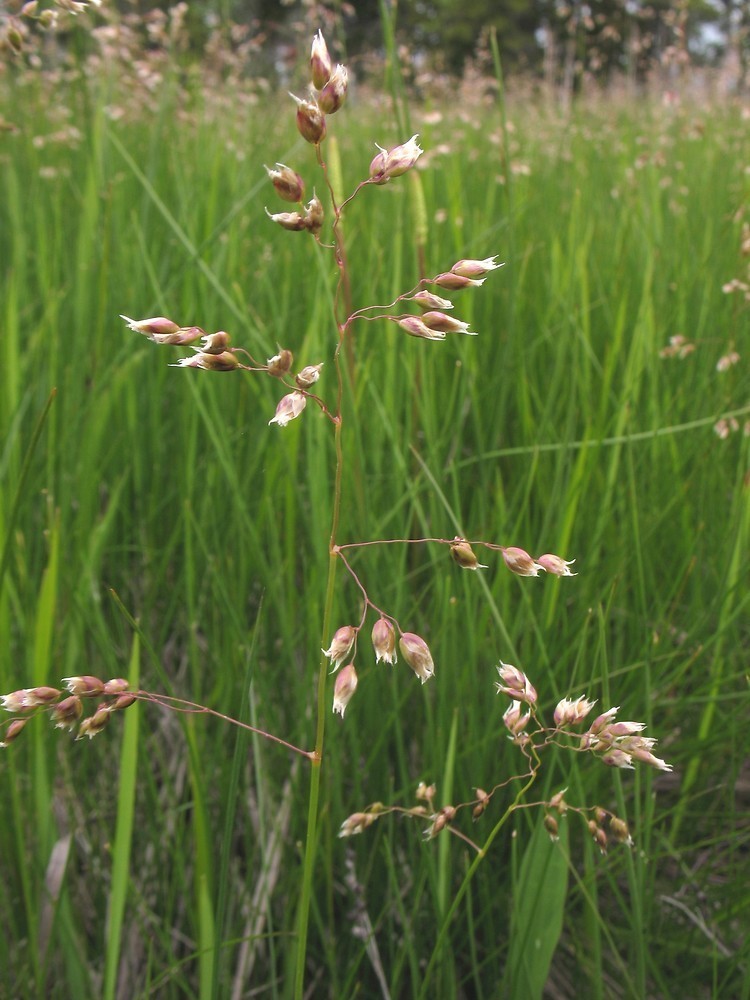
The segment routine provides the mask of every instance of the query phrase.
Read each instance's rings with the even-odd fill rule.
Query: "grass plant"
[[[311,996],[531,997],[547,987],[563,995],[748,997],[747,650],[748,573],[747,296],[727,283],[746,280],[750,143],[743,105],[579,105],[563,119],[550,108],[476,96],[476,106],[408,109],[426,152],[418,166],[427,220],[406,178],[363,193],[343,222],[354,306],[391,301],[425,273],[437,274],[459,258],[501,252],[503,271],[455,309],[481,336],[426,345],[385,323],[357,334],[355,365],[341,392],[353,419],[340,440],[348,480],[340,510],[339,540],[464,536],[576,556],[576,580],[517,580],[492,552],[489,570],[468,574],[449,560],[445,546],[383,545],[356,551],[356,568],[374,599],[427,638],[437,664],[435,680],[419,686],[404,668],[358,661],[359,689],[342,722],[330,715],[331,680],[323,704],[329,730],[311,822],[308,761],[207,714],[186,716],[139,703],[91,744],[55,737],[39,718],[1,756],[0,996],[287,997],[304,981]],[[266,426],[280,395],[273,380],[168,368],[163,351],[122,330],[117,314],[173,315],[232,336],[261,359],[288,345],[300,359],[330,359],[336,278],[329,255],[305,234],[284,234],[267,222],[265,161],[299,162],[312,151],[291,133],[288,104],[204,92],[179,69],[168,70],[143,112],[115,75],[52,82],[19,74],[4,101],[0,238],[3,332],[0,342],[0,691],[58,683],[61,676],[117,677],[198,704],[311,750],[321,713],[316,673],[321,625],[359,620],[362,596],[341,568],[328,589],[335,448],[328,421],[311,408],[281,432]],[[619,772],[581,756],[551,755],[524,807],[508,812],[515,790],[462,832],[483,844],[498,829],[484,859],[449,831],[425,843],[420,825],[391,812],[356,839],[336,836],[347,816],[373,802],[413,809],[417,783],[436,784],[436,807],[467,800],[520,770],[493,687],[498,659],[521,665],[535,682],[548,717],[560,697],[585,694],[649,724],[675,772]],[[395,146],[387,96],[361,91],[336,135],[344,179],[367,177],[374,142]],[[601,854],[583,824],[567,817],[557,846],[548,839],[540,807],[563,787],[573,806],[600,803],[627,821],[636,845]],[[310,877],[305,964],[296,964],[301,871]]]

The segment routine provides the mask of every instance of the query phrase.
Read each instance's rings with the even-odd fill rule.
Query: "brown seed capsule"
[[[606,854],[608,839],[604,830],[593,820],[589,820],[587,824],[590,833],[594,841],[599,848],[602,854]]]
[[[346,98],[348,83],[348,73],[346,67],[337,64],[328,81],[317,95],[317,103],[323,113],[332,114],[341,108]]]
[[[91,739],[96,735],[101,732],[110,721],[111,713],[107,706],[100,706],[93,715],[86,718],[81,721],[76,739],[79,740],[86,736]]]
[[[211,371],[231,371],[237,369],[240,365],[240,361],[232,351],[225,351],[215,354],[199,351],[193,355],[181,359],[172,367],[191,367]]]
[[[70,730],[74,729],[83,712],[83,705],[81,699],[75,695],[71,695],[70,697],[63,699],[52,707],[50,714],[51,720],[56,728]]]
[[[271,214],[266,208],[266,213],[271,220],[285,229],[289,231],[302,231],[308,228],[306,218],[299,212],[287,212]]]
[[[478,801],[471,812],[475,821],[477,819],[481,816],[488,806],[490,801],[490,797],[482,788],[477,788],[475,789]]]
[[[275,168],[265,168],[276,192],[282,200],[294,203],[301,202],[304,196],[304,183],[300,175],[291,168],[278,162]]]
[[[128,692],[120,695],[109,705],[110,711],[121,711],[129,707],[137,701],[136,695]]]
[[[296,121],[298,130],[306,141],[314,145],[319,145],[326,136],[326,127],[325,116],[319,106],[314,102],[300,99],[291,94],[297,105]]]
[[[463,539],[456,537],[450,545],[450,552],[451,556],[458,566],[464,569],[475,570],[488,567],[478,563],[478,560],[470,545]]]
[[[324,363],[320,363],[313,366],[307,366],[300,371],[295,377],[295,381],[298,387],[302,389],[307,389],[317,382],[320,377],[320,371]]]
[[[267,361],[267,367],[268,373],[276,377],[281,377],[289,372],[293,363],[293,354],[290,350],[280,348],[278,354]]]
[[[320,232],[324,218],[324,212],[322,204],[318,197],[315,194],[306,207],[305,212],[305,220],[306,228],[314,235]]]
[[[231,342],[231,335],[224,331],[220,331],[209,335],[204,335],[202,338],[203,343],[201,348],[201,352],[207,354],[222,354],[229,346]]]
[[[628,846],[632,846],[633,842],[627,823],[618,817],[613,816],[610,820],[609,826],[611,834],[617,842],[626,844]]]

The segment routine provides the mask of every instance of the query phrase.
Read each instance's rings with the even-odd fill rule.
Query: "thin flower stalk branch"
[[[226,723],[256,734],[312,761],[315,761],[315,751],[307,751],[269,732],[246,723],[204,705],[181,698],[142,690],[132,692],[137,700],[154,704],[166,709],[184,714],[207,715],[214,717]]]

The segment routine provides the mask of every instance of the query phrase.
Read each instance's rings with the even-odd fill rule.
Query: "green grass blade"
[[[135,809],[138,763],[140,706],[136,701],[125,713],[120,754],[116,828],[112,856],[112,872],[105,933],[105,959],[103,993],[104,1000],[114,1000],[117,992],[117,976],[122,948],[123,926],[129,891],[131,850],[135,819]],[[139,638],[136,633],[133,637],[128,673],[128,680],[132,691],[140,688],[140,645]]]

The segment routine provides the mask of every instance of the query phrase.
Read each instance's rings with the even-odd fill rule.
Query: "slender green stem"
[[[307,826],[300,902],[294,996],[296,1000],[302,1000],[304,987],[304,975],[315,853],[317,845],[317,825],[320,789],[321,769],[323,757],[326,713],[326,693],[328,670],[328,659],[323,655],[320,659],[318,672],[316,737],[312,763]],[[340,408],[339,417],[335,427],[336,465],[327,584],[322,630],[321,649],[325,646],[326,640],[331,630],[336,572],[338,556],[334,546],[339,520],[341,501],[342,461]],[[340,380],[340,369],[337,362]]]

